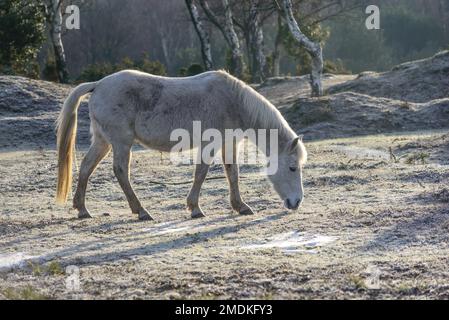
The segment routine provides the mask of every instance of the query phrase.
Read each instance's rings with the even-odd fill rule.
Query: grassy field
[[[203,299],[226,298],[449,298],[449,182],[448,136],[441,132],[415,132],[317,141],[306,143],[311,157],[304,171],[306,198],[298,213],[286,212],[266,178],[253,166],[242,166],[242,191],[244,198],[258,213],[254,216],[237,216],[229,206],[226,180],[205,181],[200,201],[207,217],[201,220],[191,220],[185,208],[185,198],[190,184],[173,185],[169,183],[191,180],[193,166],[168,165],[168,157],[152,151],[136,151],[132,164],[132,179],[138,195],[156,221],[140,223],[130,212],[123,194],[113,174],[110,155],[102,164],[92,178],[88,191],[87,202],[94,219],[77,221],[73,209],[56,207],[53,202],[55,181],[55,151],[46,149],[5,151],[0,154],[1,197],[0,246],[0,298],[127,298],[199,298]],[[65,268],[71,265],[79,267],[80,290],[75,292],[65,285],[69,275]],[[221,166],[213,166],[209,177],[224,175]],[[84,152],[79,151],[77,158],[78,164]]]
[[[89,220],[78,220],[73,209],[55,206],[56,162],[54,122],[70,86],[0,75],[0,298],[15,299],[70,298],[115,299],[183,298],[336,299],[449,299],[449,104],[447,78],[449,51],[430,58],[401,65],[386,73],[366,73],[356,76],[324,75],[326,96],[311,99],[307,77],[274,78],[255,88],[281,110],[295,131],[304,135],[310,159],[304,170],[305,201],[298,212],[287,212],[258,166],[241,165],[241,189],[244,199],[257,213],[253,216],[239,216],[231,211],[226,183],[221,166],[212,166],[208,177],[217,178],[205,182],[200,200],[207,217],[199,220],[191,220],[185,204],[194,166],[170,164],[168,155],[136,148],[132,162],[132,181],[139,197],[156,221],[140,222],[132,214],[112,170],[111,156],[106,158],[90,181],[87,194],[87,204],[94,218]],[[77,165],[87,150],[89,121],[87,105],[83,102],[79,112]]]

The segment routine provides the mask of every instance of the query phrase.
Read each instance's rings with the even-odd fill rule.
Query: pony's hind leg
[[[138,214],[139,220],[154,220],[149,214],[142,206],[133,189],[129,181],[130,171],[131,145],[113,145],[113,169],[116,176],[122,189],[126,196],[128,202],[131,209],[132,213]]]
[[[91,175],[99,163],[109,152],[111,148],[108,142],[106,142],[101,136],[97,135],[93,137],[93,141],[86,155],[81,164],[78,182],[77,187],[73,201],[73,207],[78,210],[78,218],[91,218],[90,214],[85,205],[85,197],[88,180]]]
[[[199,198],[201,187],[207,175],[210,165],[202,163],[204,164],[197,164],[195,168],[194,181],[191,189],[187,198],[187,206],[191,212],[191,218],[197,218],[206,217],[199,205]]]

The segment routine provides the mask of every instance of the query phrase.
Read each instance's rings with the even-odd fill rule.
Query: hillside
[[[449,52],[443,52],[428,59],[408,63],[395,67],[392,71],[384,73],[364,73],[356,77],[352,76],[325,75],[324,80],[327,95],[319,99],[309,98],[308,77],[298,77],[274,78],[255,88],[280,108],[295,130],[306,135],[307,140],[391,132],[449,128]],[[70,90],[68,86],[18,77],[0,76],[0,147],[55,146],[54,123],[63,101]],[[89,143],[89,123],[86,102],[80,107],[79,122],[78,143],[84,145]]]
[[[304,134],[306,140],[313,140],[327,138],[347,137],[357,135],[423,130],[437,130],[449,127],[449,50],[428,59],[411,62],[400,65],[385,73],[363,73],[357,76],[347,76],[325,75],[324,81],[327,95],[318,99],[308,97],[307,82],[307,77],[287,78],[283,79],[270,79],[266,86],[262,85],[259,90],[277,103],[295,130]],[[295,89],[295,83],[299,90]]]
[[[423,103],[433,100],[447,98],[449,95],[449,51],[443,51],[430,58],[416,61],[408,62],[394,67],[391,71],[383,73],[367,72],[361,73],[356,79],[329,88],[328,93],[333,94],[341,92],[355,92],[376,97],[381,97],[408,102]]]
[[[55,129],[54,124],[64,100],[70,92],[71,86],[13,76],[0,76],[0,148],[37,147],[55,147]],[[89,142],[89,124],[87,103],[83,103],[79,111],[79,134],[77,138],[79,143],[86,144]]]

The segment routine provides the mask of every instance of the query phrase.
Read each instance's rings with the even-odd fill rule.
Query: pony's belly
[[[172,149],[174,145],[167,144],[166,142],[156,141],[155,140],[149,141],[144,141],[141,139],[136,139],[138,143],[150,149],[159,151],[164,152],[170,152]]]
[[[136,139],[146,146],[162,151],[170,151],[176,145],[183,139],[183,149],[190,149],[196,143],[200,143],[204,132],[209,129],[219,130],[224,139],[224,127],[226,124],[225,117],[219,111],[212,114],[205,112],[195,112],[195,117],[191,112],[187,112],[181,108],[178,113],[166,113],[162,112],[154,113],[141,113],[136,117],[135,126],[135,131]],[[188,144],[189,148],[184,147]],[[235,127],[230,125],[229,128]]]
[[[135,124],[135,132],[136,138],[140,143],[149,148],[154,149],[159,151],[168,152],[179,142],[178,137],[175,137],[173,141],[170,139],[173,131],[180,128],[173,126],[170,122],[160,119],[157,121],[147,119],[147,121],[141,120],[137,120]]]

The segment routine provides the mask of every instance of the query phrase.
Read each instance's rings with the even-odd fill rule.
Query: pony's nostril
[[[298,209],[302,201],[300,200],[302,199],[290,200],[288,197],[285,201],[285,204],[287,208],[291,210],[295,210]]]
[[[299,199],[296,201],[295,208],[298,208],[301,202],[301,199]]]

